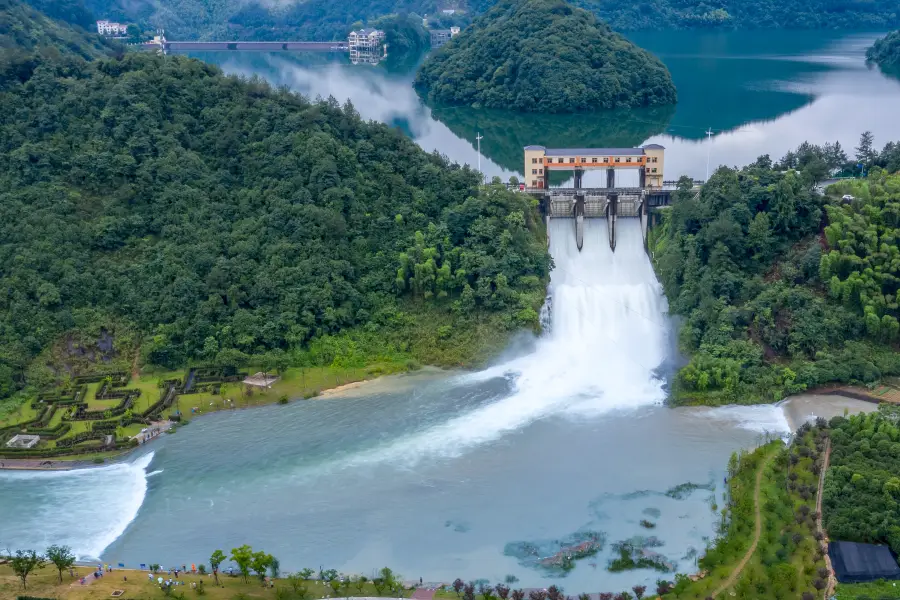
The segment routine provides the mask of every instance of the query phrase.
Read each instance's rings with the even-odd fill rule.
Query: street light
[[[478,161],[478,170],[482,177],[482,183],[484,183],[484,177],[483,173],[481,169],[481,158],[480,143],[483,138],[483,136],[477,131],[476,139],[477,143]]]

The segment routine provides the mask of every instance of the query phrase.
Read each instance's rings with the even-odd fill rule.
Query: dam
[[[639,218],[645,245],[650,207],[669,205],[671,190],[666,188],[663,176],[665,148],[657,143],[635,148],[548,148],[537,144],[524,147],[525,191],[539,198],[542,213],[545,219],[558,218],[573,219],[575,237],[578,250],[582,249],[584,241],[584,219],[601,218],[606,219],[610,249],[615,251],[618,218]],[[584,174],[590,170],[606,171],[606,187],[583,188]],[[553,171],[565,171],[574,173],[574,187],[551,187],[550,176]],[[617,173],[621,170],[637,171],[638,185],[634,187],[616,187]]]

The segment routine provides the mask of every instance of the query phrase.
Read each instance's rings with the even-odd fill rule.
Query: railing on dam
[[[270,42],[252,41],[165,41],[162,45],[166,51],[209,51],[218,50],[285,51],[341,52],[349,52],[349,47],[346,41],[323,42],[299,41],[274,41]],[[156,42],[148,42],[143,45],[150,49],[158,49],[161,45]]]

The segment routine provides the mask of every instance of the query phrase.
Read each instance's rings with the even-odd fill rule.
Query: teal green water
[[[363,116],[397,126],[429,151],[435,149],[460,162],[477,165],[476,134],[482,133],[482,169],[488,176],[521,174],[522,146],[529,144],[556,146],[632,146],[654,141],[667,147],[666,176],[672,180],[683,174],[704,178],[708,156],[713,168],[718,164],[741,165],[767,153],[776,159],[806,140],[818,143],[837,140],[851,150],[862,131],[873,130],[878,144],[900,139],[900,117],[895,107],[900,103],[900,82],[864,65],[864,52],[879,33],[769,31],[712,33],[684,32],[653,32],[628,35],[633,41],[657,54],[668,65],[678,89],[679,103],[674,107],[575,115],[535,115],[452,107],[426,107],[412,89],[413,67],[354,66],[333,57],[253,53],[202,53],[195,56],[222,66],[227,72],[259,76],[310,95],[350,100]],[[707,128],[714,130],[712,140],[706,138]]]
[[[385,380],[337,397],[206,416],[125,463],[68,473],[0,472],[0,514],[17,516],[0,522],[0,547],[41,549],[52,543],[70,544],[79,555],[128,565],[204,563],[212,550],[247,543],[277,555],[284,570],[323,566],[360,574],[388,564],[408,579],[431,581],[486,578],[495,583],[512,573],[523,587],[561,585],[570,593],[626,590],[636,583],[653,584],[659,572],[608,573],[611,543],[646,534],[639,521],[652,515],[660,553],[683,573],[696,570],[696,558],[714,534],[728,454],[759,442],[761,431],[785,432],[789,426],[781,406],[670,409],[662,405],[665,378],[674,370],[673,343],[663,296],[645,254],[637,220],[622,219],[616,253],[610,253],[602,221],[588,221],[583,251],[575,249],[570,222],[553,219],[550,238],[554,264],[549,332],[519,348],[515,357],[477,374],[424,374]],[[776,157],[803,141],[839,140],[850,150],[862,130],[872,129],[879,143],[900,138],[900,84],[862,65],[863,50],[875,34],[765,32],[732,34],[648,34],[635,40],[659,53],[671,68],[682,102],[667,109],[549,117],[424,106],[411,89],[411,71],[349,65],[320,56],[251,53],[203,55],[229,72],[261,77],[312,95],[351,101],[363,116],[399,127],[426,149],[437,149],[457,161],[478,164],[474,136],[481,131],[484,172],[507,176],[520,170],[521,146],[531,143],[574,146],[635,145],[650,141],[667,145],[667,175],[704,175],[707,163],[743,164],[766,152]],[[566,574],[540,567],[524,550],[535,546],[542,557],[589,532],[606,537],[602,551]],[[703,487],[678,498],[665,492],[689,481]],[[794,425],[814,410],[804,404],[790,411]]]

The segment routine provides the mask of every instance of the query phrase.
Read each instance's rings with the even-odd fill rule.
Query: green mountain
[[[900,74],[900,30],[891,33],[885,37],[877,40],[874,45],[867,50],[866,57],[867,61],[876,64],[886,72],[894,74]]]
[[[52,18],[35,9],[30,5],[19,0],[0,0],[0,51],[4,51],[3,61],[9,61],[12,54],[30,53],[40,48],[45,50],[52,49],[64,55],[86,58],[96,57],[108,54],[117,48],[117,44],[108,41],[96,34],[85,29],[80,25],[90,21],[89,14],[78,3],[68,3],[66,9],[61,5],[56,6],[60,15],[66,15],[77,23],[72,24]],[[6,70],[0,63],[0,73]]]
[[[367,21],[392,13],[436,14],[446,5],[435,0],[368,0],[347,3],[316,0],[283,3],[275,2],[234,0],[87,0],[89,8],[100,17],[136,21],[147,27],[164,28],[172,39],[245,39],[268,40],[295,39],[328,40],[344,38],[355,22]],[[624,3],[611,0],[574,0],[575,4],[592,12],[617,31],[683,29],[822,29],[888,29],[900,27],[900,13],[894,0],[879,0],[840,2],[828,0],[650,0],[640,3]],[[462,19],[470,19],[494,6],[494,0],[470,0],[462,5],[468,11]],[[53,5],[53,0],[33,0]]]
[[[415,86],[431,103],[451,105],[467,105],[479,108],[497,108],[528,112],[563,113],[618,108],[675,104],[676,98],[675,87],[665,66],[656,58],[611,30],[591,13],[571,6],[563,0],[503,0],[424,62],[417,74]]]
[[[216,68],[186,57],[130,52],[116,59],[87,61],[39,47],[82,34],[77,30],[4,0],[5,14],[27,15],[25,43],[31,69],[0,70],[0,290],[0,399],[65,376],[92,356],[133,356],[139,347],[141,360],[171,368],[194,362],[232,366],[280,353],[290,363],[360,366],[390,358],[459,365],[483,359],[515,329],[536,327],[550,267],[544,226],[531,199],[497,186],[480,187],[480,175],[420,149],[413,141],[387,126],[361,120],[351,105],[311,101],[288,91],[224,75]]]
[[[869,138],[866,161],[871,169],[868,179],[856,179],[829,187],[824,197],[813,187],[829,170],[849,163],[840,145],[804,145],[774,165],[767,155],[741,169],[720,168],[697,194],[688,180],[675,196],[672,207],[663,210],[663,226],[652,231],[651,247],[658,273],[670,303],[670,311],[686,318],[680,333],[681,348],[692,355],[689,363],[678,373],[673,388],[675,401],[714,404],[769,402],[830,382],[871,384],[886,376],[900,374],[898,289],[900,285],[900,219],[900,174],[887,174],[900,168],[900,146],[890,142],[881,153],[872,150]]]

